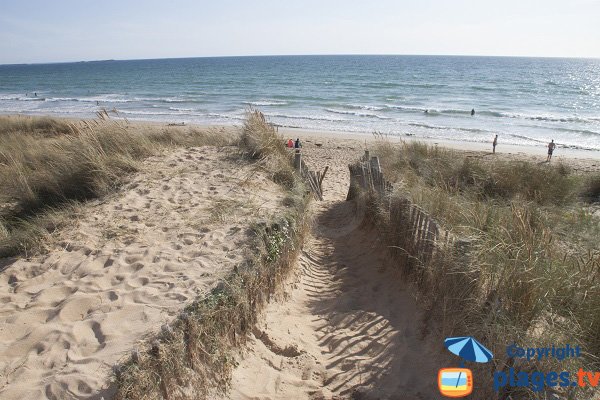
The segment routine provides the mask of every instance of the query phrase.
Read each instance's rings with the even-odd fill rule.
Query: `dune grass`
[[[212,131],[201,131],[196,129],[180,130],[172,128],[142,128],[120,120],[111,120],[105,112],[100,119],[75,123],[43,117],[0,116],[0,218],[0,257],[29,253],[41,250],[39,238],[61,226],[59,211],[64,208],[69,209],[73,203],[99,197],[116,190],[128,175],[138,170],[140,161],[150,156],[175,147],[183,147],[209,145],[226,145],[233,139],[222,132]]]
[[[162,332],[144,342],[132,356],[121,365],[115,368],[117,391],[115,400],[168,399],[207,399],[216,398],[228,388],[235,362],[234,356],[238,347],[244,343],[256,322],[260,312],[273,294],[278,292],[293,266],[309,228],[310,218],[307,210],[310,199],[300,178],[293,172],[289,155],[284,151],[283,142],[259,112],[249,112],[239,144],[242,155],[248,156],[257,167],[275,177],[280,168],[290,169],[289,179],[282,184],[291,199],[283,213],[270,222],[257,222],[253,228],[252,254],[243,264],[239,265],[210,293],[195,300],[192,304],[188,305],[176,320],[162,328]]]
[[[258,165],[264,166],[263,171],[269,173],[273,181],[289,189],[293,189],[296,186],[293,166],[291,162],[291,154],[286,148],[284,144],[284,138],[278,134],[273,126],[267,122],[266,118],[260,111],[254,110],[248,110],[239,143],[243,155],[253,160],[258,161]]]
[[[38,117],[19,115],[8,115],[6,116],[0,116],[0,135],[9,133],[34,134],[42,136],[56,136],[66,134],[73,134],[77,132],[77,125],[66,120],[43,116]]]
[[[507,345],[516,342],[524,346],[578,344],[585,350],[585,358],[569,362],[553,360],[519,366],[525,370],[531,368],[546,371],[576,370],[581,366],[596,371],[600,365],[600,247],[598,240],[600,219],[592,214],[581,200],[597,199],[597,177],[587,177],[573,173],[564,165],[537,164],[526,162],[484,162],[459,152],[415,143],[404,143],[398,147],[381,140],[372,153],[379,156],[385,174],[399,189],[395,195],[407,196],[425,210],[456,238],[462,239],[458,255],[451,249],[418,271],[420,298],[428,313],[429,320],[437,321],[443,336],[471,335],[480,338],[497,356],[491,370],[506,369],[511,362],[505,355]],[[514,398],[533,398],[539,395],[526,388],[503,393]],[[571,395],[586,396],[585,391],[569,389]],[[484,378],[489,380],[491,371],[482,371]],[[492,392],[479,395],[496,395]]]

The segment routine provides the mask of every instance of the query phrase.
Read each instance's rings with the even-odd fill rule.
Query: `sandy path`
[[[148,159],[141,170],[119,193],[105,200],[84,205],[72,229],[61,233],[56,247],[45,256],[17,260],[0,273],[0,398],[4,400],[17,399],[49,399],[110,398],[113,389],[106,383],[112,366],[131,351],[142,337],[158,329],[201,292],[205,292],[244,258],[250,222],[271,214],[280,207],[283,194],[280,188],[250,166],[235,160],[234,150],[205,147],[179,150],[167,155]]]
[[[247,353],[234,373],[230,399],[321,399],[344,398],[377,399],[429,399],[437,397],[436,382],[439,365],[431,361],[437,345],[421,340],[419,311],[414,299],[381,248],[375,233],[364,227],[351,204],[344,201],[349,180],[346,164],[361,153],[360,143],[340,147],[331,145],[316,149],[309,146],[304,151],[308,161],[327,163],[330,157],[331,173],[324,184],[326,201],[318,204],[316,227],[300,258],[300,271],[285,301],[271,303],[266,310],[264,321],[256,330]]]

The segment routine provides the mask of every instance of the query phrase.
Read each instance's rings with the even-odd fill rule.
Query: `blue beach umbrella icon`
[[[487,363],[493,358],[493,354],[484,346],[472,337],[453,337],[451,338],[445,338],[444,344],[447,349],[454,354],[460,356],[463,360],[482,363]],[[459,373],[456,385],[457,387],[462,373]],[[462,368],[465,362],[461,362],[461,366]]]
[[[472,337],[453,337],[451,338],[446,338],[444,342],[445,347],[454,354],[460,356],[463,360],[481,363],[489,362],[493,357],[492,353],[484,346]]]

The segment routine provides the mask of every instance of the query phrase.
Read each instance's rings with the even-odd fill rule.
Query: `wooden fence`
[[[447,231],[441,239],[441,230],[437,222],[430,217],[426,212],[406,198],[400,195],[391,197],[394,189],[393,185],[383,177],[378,157],[370,157],[367,150],[364,157],[354,164],[349,165],[350,173],[350,187],[348,195],[348,200],[356,198],[359,191],[370,193],[378,197],[379,201],[389,216],[389,228],[388,235],[390,248],[395,257],[403,261],[404,265],[410,270],[415,264],[425,264],[430,261],[441,242],[448,244],[448,236]]]
[[[353,191],[357,186],[364,190],[377,192],[382,197],[387,197],[393,190],[393,185],[384,178],[380,165],[378,157],[373,157],[369,159],[369,153],[367,150],[364,157],[358,162],[349,166],[351,180],[350,185]],[[353,195],[349,193],[349,200]]]
[[[319,171],[315,172],[315,171],[310,170],[302,158],[300,149],[296,149],[294,156],[294,167],[296,171],[304,180],[316,199],[321,201],[323,200],[322,183],[326,173],[327,173],[329,167],[326,167],[323,172]]]

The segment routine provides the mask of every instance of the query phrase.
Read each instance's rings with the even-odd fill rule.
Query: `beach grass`
[[[428,314],[427,319],[436,322],[443,336],[474,336],[480,338],[498,356],[492,365],[493,370],[505,369],[513,364],[506,356],[506,346],[514,342],[524,346],[580,344],[586,355],[581,359],[564,361],[550,360],[531,364],[542,371],[577,369],[584,366],[593,371],[600,366],[600,254],[598,239],[600,220],[585,202],[598,201],[598,177],[573,173],[567,166],[559,164],[488,160],[460,152],[419,143],[404,143],[396,145],[380,139],[371,153],[379,156],[386,177],[395,183],[396,191],[394,195],[407,197],[431,215],[446,230],[463,245],[457,256],[452,248],[412,275],[421,293],[420,298]],[[538,395],[525,388],[525,393],[507,392],[502,395],[534,397]],[[584,395],[584,391],[572,391],[570,395]],[[489,378],[492,374],[488,371],[481,373]]]
[[[8,115],[4,116],[0,116],[0,134],[17,133],[36,134],[42,136],[55,136],[74,133],[78,130],[75,124],[69,121],[62,119],[58,119],[46,116],[39,116],[39,117],[20,115]]]
[[[215,145],[219,146],[231,143],[232,138],[222,132],[214,130],[203,131],[193,128],[182,130],[173,128],[145,127],[133,126],[125,121],[108,118],[108,113],[103,113],[102,118],[78,123],[43,117],[0,116],[0,228],[0,257],[36,252],[42,250],[40,238],[61,226],[59,210],[72,207],[72,203],[100,197],[116,190],[124,182],[128,175],[138,170],[141,161],[148,157],[176,147]]]

